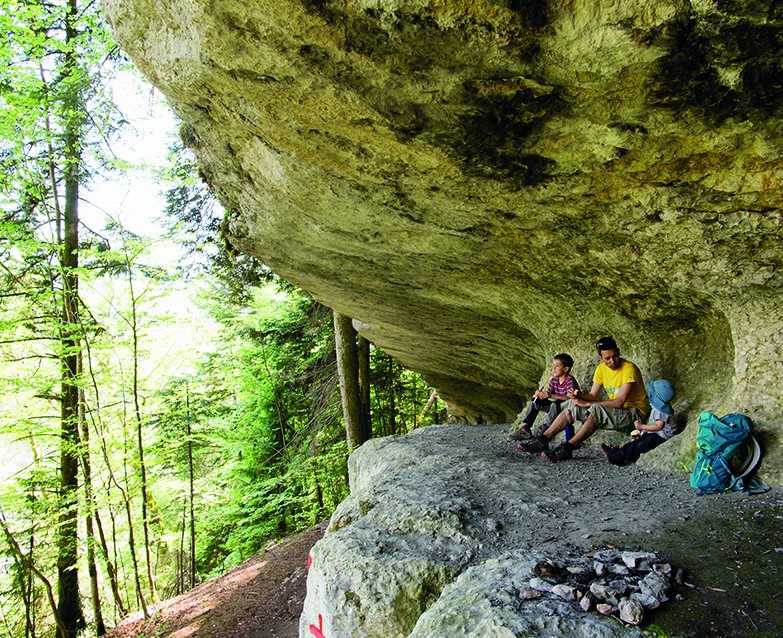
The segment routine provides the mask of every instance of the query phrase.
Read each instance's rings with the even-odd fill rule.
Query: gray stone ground
[[[325,537],[315,546],[299,636],[308,637],[320,614],[325,636],[372,636],[426,638],[441,636],[600,636],[639,635],[639,630],[593,614],[556,613],[520,603],[517,592],[538,557],[581,553],[605,546],[663,552],[688,574],[677,599],[649,617],[642,629],[654,626],[672,636],[777,635],[782,632],[783,501],[777,492],[754,496],[740,494],[696,496],[685,473],[671,476],[640,464],[623,468],[608,465],[596,443],[577,450],[572,461],[556,464],[517,451],[506,435],[508,426],[432,426],[405,436],[369,441],[349,459],[352,494],[335,512]]]

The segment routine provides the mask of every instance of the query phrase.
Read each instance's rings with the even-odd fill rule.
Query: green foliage
[[[149,255],[150,244],[110,218],[100,231],[81,226],[77,265],[63,267],[64,184],[75,163],[81,186],[93,176],[125,168],[105,145],[121,122],[108,98],[108,73],[122,64],[108,39],[95,4],[81,6],[78,28],[68,44],[63,37],[65,0],[41,4],[9,1],[0,10],[0,184],[0,438],[11,459],[0,487],[0,509],[7,514],[9,535],[0,546],[8,571],[0,574],[0,605],[10,636],[25,635],[25,601],[40,632],[51,624],[40,579],[31,578],[33,566],[56,587],[59,521],[64,514],[89,515],[100,533],[95,543],[100,597],[106,609],[132,605],[151,594],[143,575],[148,563],[141,546],[143,510],[147,512],[151,551],[149,565],[162,593],[178,593],[187,584],[191,548],[185,539],[192,523],[196,531],[197,570],[202,578],[239,562],[274,540],[327,518],[347,494],[347,448],[337,378],[331,310],[278,278],[252,257],[240,255],[220,237],[224,212],[200,177],[192,155],[179,148],[165,178],[174,184],[167,194],[170,236],[186,245],[192,264],[184,280],[191,291],[202,290],[198,309],[192,308],[174,273],[164,272]],[[431,391],[421,379],[375,348],[371,349],[373,436],[404,433],[414,427]],[[62,358],[79,354],[80,367],[69,381],[79,396],[79,436],[68,442],[61,440]],[[80,459],[77,502],[59,500],[61,453]],[[78,313],[65,322],[62,303],[68,281],[78,281]],[[143,489],[140,474],[142,451],[148,475]],[[117,575],[117,601],[108,580],[113,570]],[[74,541],[82,557],[86,543],[81,536]],[[90,467],[91,489],[86,491],[86,467]],[[74,128],[82,135],[67,145]],[[75,571],[86,572],[83,556]]]
[[[223,394],[231,403],[231,410],[222,414],[213,433],[225,457],[215,484],[225,485],[228,494],[199,521],[201,546],[200,563],[208,571],[239,561],[262,548],[270,540],[310,526],[328,514],[345,494],[345,446],[340,417],[333,347],[331,343],[331,312],[300,292],[282,292],[272,286],[255,292],[251,306],[228,314],[224,305],[220,314],[224,327],[219,357],[209,357],[209,366],[222,367],[223,377],[232,386]]]
[[[371,395],[373,430],[374,436],[385,436],[405,433],[417,426],[417,417],[425,405],[432,390],[418,374],[406,369],[380,349],[374,348],[371,351],[371,362],[372,376]],[[441,415],[434,409],[425,422],[428,423],[437,422]]]
[[[215,464],[219,469],[211,475],[209,494],[201,493],[202,510],[197,514],[200,572],[214,575],[262,549],[270,541],[315,524],[329,515],[347,495],[347,445],[342,416],[334,350],[332,312],[302,292],[287,286],[269,286],[249,294],[250,305],[229,307],[224,303],[214,305],[223,328],[218,354],[206,358],[200,379],[223,379],[226,387],[203,396],[212,411],[208,439],[215,447],[209,453],[221,458]],[[404,433],[413,427],[432,390],[416,374],[404,369],[379,349],[372,348],[371,360],[373,429],[376,436]],[[216,397],[225,407],[215,412]],[[426,422],[437,418],[435,411]],[[191,401],[193,415],[198,410]]]
[[[193,155],[182,145],[176,145],[170,149],[170,166],[161,172],[161,177],[173,185],[165,191],[166,205],[164,222],[171,237],[186,249],[186,256],[183,260],[183,267],[187,272],[206,273],[220,281],[225,291],[225,297],[241,304],[249,303],[253,288],[276,280],[275,275],[255,258],[238,252],[231,247],[223,236],[224,210],[204,180]],[[184,123],[181,128],[181,138],[195,144],[193,130]]]

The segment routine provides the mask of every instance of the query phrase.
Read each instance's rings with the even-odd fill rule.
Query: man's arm
[[[594,382],[589,393],[584,393],[580,391],[575,391],[572,397],[574,404],[580,407],[589,407],[589,404],[594,403],[598,401],[598,397],[603,387],[601,383]]]
[[[600,401],[596,399],[602,387],[601,384],[594,383],[589,395],[580,394],[578,399],[574,399],[575,406],[584,407],[588,407],[592,404],[597,404],[613,408],[622,408],[633,387],[633,382],[622,384],[617,394],[614,399]]]
[[[633,388],[634,382],[629,382],[621,385],[614,399],[595,402],[606,407],[616,408],[618,409],[623,407]]]

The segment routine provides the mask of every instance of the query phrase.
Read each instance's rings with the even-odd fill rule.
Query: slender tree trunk
[[[389,424],[390,434],[397,434],[397,410],[396,403],[394,382],[390,383],[389,396],[389,413],[390,411]]]
[[[60,484],[60,514],[58,544],[58,611],[60,622],[57,628],[56,638],[73,638],[85,625],[80,596],[78,572],[78,515],[77,500],[79,455],[78,448],[79,396],[78,373],[79,326],[78,313],[78,218],[80,154],[80,123],[76,115],[79,111],[78,89],[74,86],[66,100],[66,108],[70,110],[65,127],[65,194],[61,265],[63,282],[62,349]],[[73,46],[77,36],[75,25],[78,17],[76,0],[68,0],[66,12],[66,45]],[[65,55],[65,69],[69,81],[74,82],[77,67],[74,50],[70,48]]]
[[[131,300],[132,315],[131,320],[133,352],[133,389],[134,411],[137,439],[137,451],[139,462],[142,503],[142,523],[144,539],[144,547],[146,559],[147,575],[152,601],[157,600],[157,595],[154,577],[149,524],[149,496],[148,492],[149,488],[143,442],[143,423],[140,406],[139,379],[139,372],[138,368],[139,360],[139,333],[137,313],[137,300],[134,293],[132,269],[130,261],[126,254],[126,263],[128,274],[128,281]]]
[[[362,426],[365,430],[367,435],[367,439],[372,438],[371,405],[371,377],[370,354],[370,342],[359,334],[357,344],[358,370],[358,378],[360,397],[360,405]]]
[[[116,569],[111,556],[99,512],[97,508],[93,508],[94,523],[97,530],[102,554],[106,563],[106,568],[116,608],[121,616],[125,616],[127,612],[121,597]],[[92,357],[89,339],[84,339],[84,352],[86,353],[89,372],[95,397],[95,408],[92,414],[97,414],[94,423],[102,429],[101,420],[101,409],[99,388],[92,365]],[[108,453],[105,449],[105,439],[100,429],[98,432],[104,454],[104,460],[111,480],[113,480],[113,471],[109,462]],[[83,439],[87,454],[89,454],[89,443],[90,437],[89,426],[85,417],[83,424]],[[87,479],[86,484],[91,492],[93,491]],[[86,399],[83,407],[86,411]],[[89,474],[85,470],[85,476]]]
[[[196,544],[195,521],[195,484],[191,421],[189,395],[189,389],[186,384],[187,431],[189,475],[189,503],[190,537],[189,585],[191,589],[196,586]]]
[[[357,335],[350,318],[334,311],[333,316],[337,362],[341,393],[343,413],[349,450],[359,446],[370,438],[369,428],[362,418],[362,401],[359,384],[359,366],[356,339]]]
[[[128,527],[128,548],[131,556],[136,594],[145,619],[150,618],[142,588],[135,539],[133,520],[130,499],[127,492],[118,481],[110,462],[109,454],[106,444],[105,437],[101,437],[102,443],[101,447],[105,465],[107,469],[110,482],[119,490],[126,515]],[[117,535],[116,523],[112,515],[112,542],[115,549],[114,564],[118,564],[116,559]],[[122,614],[125,614],[118,588],[115,592],[115,600]],[[107,548],[102,527],[99,526],[104,548]],[[123,431],[127,432],[127,425],[123,421]],[[125,459],[127,456],[127,436],[125,436],[126,442]],[[127,485],[128,480],[126,468],[125,475],[125,481]],[[108,550],[107,552],[107,562],[111,565],[113,561],[108,561]]]
[[[121,616],[125,616],[127,612],[121,597],[116,569],[113,561],[110,556],[107,542],[103,528],[100,516],[97,510],[94,512],[95,524],[98,530],[98,534],[100,541],[101,550],[103,554],[109,579],[116,608]]]
[[[323,493],[321,485],[316,471],[313,476],[314,476],[315,485],[316,489],[316,494],[318,507],[318,511],[319,515],[323,511],[324,507]]]
[[[102,546],[106,554],[109,576],[113,575],[112,580],[112,584],[116,608],[123,617],[127,614],[119,588],[119,577],[114,565],[121,565],[117,555],[117,523],[114,511],[110,508],[109,515],[111,523],[112,549],[112,553],[111,558],[108,551],[108,544],[105,537],[103,528],[100,522],[100,518],[96,517],[99,531],[102,541]],[[138,576],[138,569],[135,554],[132,558],[136,585],[140,587],[140,582]],[[148,613],[145,605],[143,608],[144,617],[148,618]],[[116,483],[112,476],[109,478]],[[133,550],[135,553],[135,546]]]
[[[433,390],[431,393],[427,403],[420,414],[416,419],[414,427],[419,427],[423,424],[424,420],[432,409],[434,407],[436,407],[436,414],[437,412],[437,405],[438,395],[436,390]]]
[[[57,634],[64,635],[69,631],[65,624],[59,613],[59,607],[55,599],[53,586],[43,573],[31,562],[30,569],[43,585],[47,595],[47,600],[50,606],[57,628]],[[20,547],[12,533],[3,513],[0,510],[0,524],[16,560],[24,563],[24,557]]]
[[[128,538],[129,550],[131,554],[133,567],[134,579],[138,601],[142,609],[143,613],[145,619],[149,617],[149,613],[147,607],[141,583],[141,576],[138,561],[138,551],[136,545],[131,506],[130,498],[127,492],[112,475],[115,486],[120,490],[126,513],[128,524]],[[126,486],[128,483],[128,477],[127,464],[124,464],[125,478]],[[104,445],[104,456],[108,454]]]
[[[23,596],[25,607],[25,637],[35,637],[35,611],[32,605],[35,593],[33,577],[34,576],[33,569],[34,552],[35,544],[34,529],[31,525],[28,559],[25,571],[26,585],[24,588]]]
[[[92,607],[97,636],[101,636],[106,633],[101,604],[95,548],[97,540],[95,536],[93,514],[97,509],[93,498],[89,436],[89,429],[86,423],[85,413],[86,405],[84,390],[80,388],[79,395],[79,420],[81,436],[82,470],[84,478],[85,496],[87,511],[85,518],[85,523],[87,546],[87,565],[90,582]],[[80,352],[79,361],[79,369],[80,377],[83,370],[82,357]]]

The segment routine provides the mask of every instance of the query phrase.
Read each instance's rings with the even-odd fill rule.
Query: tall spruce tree
[[[3,284],[7,299],[22,299],[14,328],[16,338],[53,345],[35,355],[59,361],[59,388],[48,396],[59,404],[59,492],[57,534],[57,637],[73,637],[86,626],[79,587],[78,557],[78,523],[80,379],[83,322],[80,316],[79,278],[80,223],[79,219],[80,189],[89,176],[86,155],[94,151],[93,141],[102,137],[106,130],[96,130],[107,109],[98,99],[99,71],[107,59],[109,48],[96,3],[78,4],[77,0],[51,0],[44,2],[8,0],[0,8],[0,60],[5,72],[0,87],[0,192],[2,211]]]

